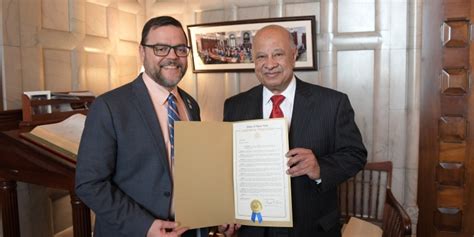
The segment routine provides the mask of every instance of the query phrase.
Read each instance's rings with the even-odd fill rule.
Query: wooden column
[[[19,219],[18,208],[17,194],[16,187],[16,182],[7,180],[0,178],[0,205],[2,209],[3,234],[6,237],[19,237],[20,235]]]
[[[91,229],[90,210],[75,194],[75,193],[71,191],[70,193],[72,210],[73,214],[73,227],[74,237],[91,237]]]

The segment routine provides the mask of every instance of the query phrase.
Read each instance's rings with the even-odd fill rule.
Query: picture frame
[[[29,101],[38,100],[50,100],[51,98],[51,91],[47,90],[43,90],[45,91],[28,91],[22,92],[31,100]],[[33,109],[33,114],[41,114],[52,113],[52,110],[51,105],[42,105],[34,108]]]
[[[265,26],[273,24],[281,25],[289,30],[293,38],[298,49],[298,56],[294,70],[317,70],[316,51],[316,23],[315,16],[300,16],[296,17],[269,18],[263,19],[220,22],[201,24],[189,25],[187,29],[192,52],[193,72],[197,73],[204,72],[249,72],[254,70],[254,64],[252,58],[252,46],[253,38],[258,30]]]

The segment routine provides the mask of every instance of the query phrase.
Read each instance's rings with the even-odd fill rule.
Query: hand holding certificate
[[[290,178],[285,172],[287,159],[285,155],[288,150],[288,138],[287,125],[285,119],[272,119],[270,120],[255,120],[231,123],[225,122],[180,122],[176,124],[175,133],[175,188],[174,199],[176,220],[183,226],[193,228],[232,223],[237,223],[246,225],[292,227],[291,194]]]

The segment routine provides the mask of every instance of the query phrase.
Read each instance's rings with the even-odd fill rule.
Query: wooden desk
[[[20,231],[16,185],[16,181],[24,182],[59,189],[68,190],[70,194],[73,216],[73,231],[75,237],[91,237],[91,229],[90,210],[77,197],[74,192],[75,166],[58,161],[59,158],[53,154],[35,147],[19,137],[20,132],[27,131],[18,129],[0,133],[0,206],[2,207],[3,231],[5,237],[20,237]]]

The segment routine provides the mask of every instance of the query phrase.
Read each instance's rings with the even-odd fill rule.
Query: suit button
[[[171,195],[171,193],[167,191],[168,192],[164,192],[164,196],[166,197],[170,197]]]

